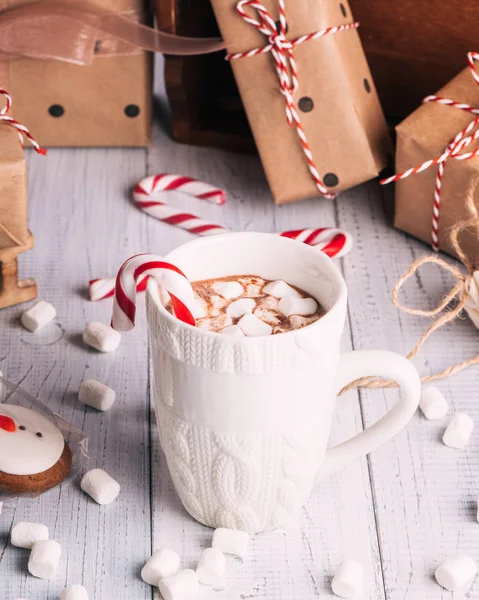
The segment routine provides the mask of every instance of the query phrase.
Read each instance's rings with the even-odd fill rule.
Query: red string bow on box
[[[12,98],[6,91],[0,88],[0,94],[4,96],[6,102],[4,107],[0,111],[0,120],[9,124],[15,128],[18,132],[20,142],[23,147],[24,135],[29,140],[37,153],[45,155],[47,151],[39,145],[30,132],[27,127],[23,125],[7,114],[11,107],[12,103]]]
[[[344,25],[331,27],[291,40],[286,39],[287,23],[284,0],[278,0],[279,16],[279,27],[271,15],[261,2],[254,0],[239,0],[236,9],[245,22],[256,28],[267,37],[268,44],[263,47],[254,49],[244,52],[229,54],[225,57],[228,61],[253,57],[260,54],[271,52],[278,77],[281,93],[285,96],[287,122],[290,127],[294,124],[311,174],[319,192],[327,198],[333,199],[337,196],[329,192],[323,181],[315,164],[313,156],[297,110],[294,95],[299,87],[298,71],[293,49],[300,44],[332,34],[355,29],[360,25],[356,22]],[[246,8],[254,9],[258,15],[255,19],[246,12]]]
[[[455,136],[440,156],[429,160],[416,167],[411,168],[403,172],[380,181],[381,185],[395,182],[426,170],[437,165],[438,169],[435,185],[431,237],[432,250],[439,251],[438,236],[438,231],[440,214],[442,181],[446,164],[449,159],[462,160],[469,160],[479,155],[479,148],[468,152],[463,151],[479,138],[479,129],[475,129],[479,126],[479,108],[434,95],[424,98],[423,103],[435,102],[444,105],[453,107],[477,115],[468,125]],[[469,52],[467,57],[472,76],[477,84],[479,84],[479,75],[476,70],[475,61],[479,61],[479,53]]]

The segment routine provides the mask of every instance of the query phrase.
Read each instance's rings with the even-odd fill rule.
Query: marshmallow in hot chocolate
[[[299,329],[311,324],[323,317],[324,311],[317,301],[304,291],[281,280],[272,281],[253,275],[238,275],[195,282],[192,285],[199,308],[196,324],[197,327],[232,337],[256,337],[273,335]],[[170,312],[172,306],[166,306]]]

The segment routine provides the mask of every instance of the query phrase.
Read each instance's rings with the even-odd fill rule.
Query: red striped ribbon
[[[317,168],[304,130],[297,110],[294,95],[299,86],[298,73],[294,52],[294,47],[307,42],[331,34],[355,29],[359,26],[357,22],[345,25],[331,27],[291,40],[286,39],[287,25],[284,0],[278,0],[279,12],[279,28],[270,14],[260,1],[252,0],[240,0],[235,8],[244,21],[257,29],[267,37],[269,43],[263,47],[244,52],[229,54],[225,57],[228,61],[252,57],[264,53],[271,52],[280,84],[280,91],[284,95],[286,104],[286,115],[289,127],[294,125],[307,161],[309,170],[319,192],[327,198],[333,199],[337,196],[329,191],[321,177]],[[246,6],[257,12],[257,18],[252,18],[245,10]]]
[[[47,151],[39,145],[30,132],[27,127],[23,125],[7,114],[11,107],[12,103],[12,99],[8,92],[0,88],[0,94],[4,96],[5,100],[5,106],[0,111],[0,120],[13,126],[18,132],[20,142],[23,146],[24,141],[23,136],[27,137],[37,153],[45,155]]]
[[[433,210],[431,234],[431,243],[433,250],[439,251],[439,243],[438,239],[442,184],[445,166],[449,159],[464,160],[469,160],[479,155],[479,148],[468,152],[462,152],[479,138],[479,129],[475,129],[479,126],[479,108],[434,95],[424,98],[423,103],[433,102],[452,107],[477,115],[467,126],[455,136],[440,156],[426,161],[420,165],[380,181],[382,185],[398,181],[426,170],[437,165],[438,169],[435,184]],[[470,69],[475,82],[479,84],[479,75],[476,70],[475,61],[479,60],[479,53],[469,52],[467,56]]]

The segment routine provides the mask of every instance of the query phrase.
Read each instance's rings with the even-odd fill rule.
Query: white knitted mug
[[[407,424],[418,406],[420,394],[420,381],[415,367],[403,357],[386,351],[363,351],[340,354],[340,340],[345,321],[347,292],[344,280],[332,261],[318,250],[299,242],[273,235],[256,233],[232,233],[198,239],[174,250],[166,258],[181,268],[191,281],[241,274],[254,274],[270,280],[283,279],[316,297],[327,311],[324,317],[305,328],[269,337],[235,338],[192,327],[171,316],[163,307],[157,285],[150,282],[147,292],[147,309],[151,338],[155,384],[154,397],[162,445],[174,485],[186,509],[195,519],[209,526],[234,528],[255,532],[283,526],[306,502],[316,482],[347,463],[381,446]],[[376,375],[397,381],[401,389],[401,399],[380,421],[349,440],[331,449],[326,449],[338,391],[347,383],[364,375]]]

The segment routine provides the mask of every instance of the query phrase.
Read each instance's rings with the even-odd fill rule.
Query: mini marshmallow
[[[280,280],[276,280],[269,283],[263,288],[264,293],[273,296],[277,298],[292,297],[300,298],[301,296],[297,291],[284,281]]]
[[[196,303],[195,304],[193,308],[194,308],[194,315],[195,319],[205,318],[208,314],[207,305],[205,301],[196,293],[194,294]]]
[[[250,337],[267,336],[272,334],[273,328],[268,324],[263,321],[253,314],[249,313],[243,316],[238,322],[238,325],[246,336]]]
[[[419,406],[425,417],[429,420],[435,420],[443,418],[448,413],[448,405],[446,399],[439,389],[433,386],[429,386],[422,391],[421,398]]]
[[[225,528],[219,528],[214,531],[212,543],[212,547],[226,554],[231,554],[243,558],[247,552],[249,541],[249,536],[246,532],[238,530],[233,530]]]
[[[157,586],[160,580],[166,577],[168,577],[178,572],[180,568],[180,557],[174,550],[168,549],[162,549],[157,551],[148,559],[141,572],[141,576],[144,582],[153,586]]]
[[[81,489],[93,498],[99,505],[106,505],[112,503],[117,497],[120,491],[120,487],[119,483],[103,470],[98,468],[88,471],[83,477],[81,481]]]
[[[44,541],[49,539],[49,530],[45,525],[38,523],[20,522],[16,522],[12,525],[10,540],[12,545],[20,548],[31,549],[36,541]]]
[[[318,308],[318,303],[312,298],[283,297],[278,304],[278,310],[288,317],[292,315],[308,316],[314,314]]]
[[[106,352],[104,353],[115,351],[119,346],[121,339],[121,334],[106,324],[99,322],[90,322],[86,324],[83,334],[83,342],[101,352]]]
[[[55,540],[45,540],[43,541],[38,541],[34,543],[30,555],[28,565],[28,571],[34,576],[41,579],[50,579],[56,571],[61,555],[61,546]]]
[[[21,322],[24,327],[30,331],[35,332],[53,320],[56,316],[56,310],[53,305],[45,301],[40,300],[24,312],[21,314]]]
[[[333,593],[338,596],[346,599],[355,598],[359,595],[362,589],[364,576],[362,566],[357,562],[350,559],[345,559],[339,566],[334,576],[331,584]]]
[[[253,314],[261,320],[266,323],[273,327],[278,326],[281,321],[280,317],[277,313],[271,310],[264,308],[257,308]]]
[[[84,586],[77,584],[69,586],[62,591],[60,595],[60,600],[89,600],[87,591]]]
[[[221,330],[219,333],[225,335],[236,337],[245,337],[245,335],[242,330],[238,325],[231,325]]]
[[[184,569],[159,581],[159,589],[161,594],[165,600],[187,600],[195,596],[199,591],[199,582],[195,571],[188,569]]]
[[[226,557],[219,549],[211,547],[204,550],[201,554],[196,572],[199,582],[206,585],[217,586],[222,584],[224,580],[226,571]]]
[[[94,408],[100,411],[108,411],[113,405],[116,398],[116,394],[114,390],[107,386],[93,379],[83,380],[80,386],[78,399],[83,404]]]
[[[251,298],[243,298],[233,302],[227,307],[226,312],[230,317],[235,318],[240,318],[244,315],[252,312],[256,305],[256,301]]]
[[[445,445],[453,448],[460,449],[464,448],[468,443],[470,439],[474,425],[473,421],[466,413],[455,413],[445,431],[443,437],[443,441]]]
[[[460,554],[441,563],[437,568],[435,572],[435,577],[439,585],[449,591],[454,591],[463,587],[474,579],[477,573],[477,565],[474,559],[468,555]]]
[[[221,296],[226,299],[232,299],[237,298],[243,294],[244,290],[242,286],[239,282],[235,281],[219,281],[212,285],[215,292]]]
[[[213,317],[224,314],[223,310],[227,302],[225,299],[220,296],[210,296],[209,300],[211,307],[208,313],[211,317]]]
[[[199,320],[196,325],[198,328],[202,328],[207,329],[210,331],[217,332],[231,325],[232,325],[233,321],[231,317],[223,313],[218,313],[218,315],[203,319]]]

